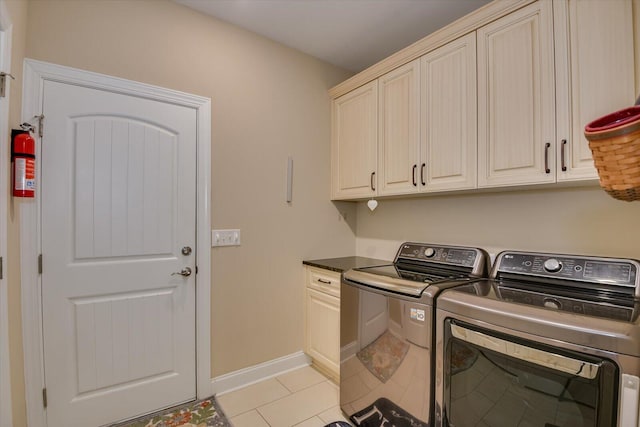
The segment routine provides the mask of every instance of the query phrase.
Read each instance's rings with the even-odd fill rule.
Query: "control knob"
[[[430,258],[434,256],[435,255],[435,251],[434,249],[429,247],[424,250],[424,255],[428,258]]]
[[[563,266],[561,262],[554,258],[549,258],[544,262],[543,266],[546,271],[551,272],[557,272],[561,270]]]
[[[552,298],[545,298],[543,302],[544,307],[558,310],[562,307],[561,303],[557,300]]]

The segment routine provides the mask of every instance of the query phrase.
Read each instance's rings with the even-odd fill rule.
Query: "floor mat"
[[[385,398],[379,398],[373,404],[358,412],[351,415],[350,419],[356,426],[363,427],[386,427],[390,426],[399,427],[427,427],[429,425],[417,419],[391,401]]]
[[[186,404],[125,422],[110,425],[109,427],[232,427],[214,397],[209,398]]]
[[[474,348],[455,341],[454,340],[451,349],[451,353],[450,366],[452,374],[456,374],[470,368],[476,361],[478,357],[478,351]]]
[[[409,348],[409,344],[396,337],[388,331],[386,331],[374,341],[356,354],[358,358],[371,373],[384,383],[393,375],[402,362],[407,353]]]

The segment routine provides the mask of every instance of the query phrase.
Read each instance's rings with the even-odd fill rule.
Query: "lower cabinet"
[[[305,267],[305,280],[306,284],[305,295],[305,353],[312,358],[315,367],[336,382],[339,382],[340,348],[339,340],[340,336],[339,324],[340,318],[340,273],[311,267]]]

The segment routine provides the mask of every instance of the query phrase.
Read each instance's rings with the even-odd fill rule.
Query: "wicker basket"
[[[619,200],[629,201],[640,200],[640,106],[634,106],[608,115],[589,123],[585,128],[585,135],[589,142],[589,146],[593,154],[594,163],[599,175],[601,187],[610,195]]]

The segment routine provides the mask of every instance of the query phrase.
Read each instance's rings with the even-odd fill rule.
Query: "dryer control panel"
[[[637,260],[562,255],[558,254],[546,254],[522,252],[503,252],[498,255],[492,274],[493,278],[522,276],[527,279],[537,278],[544,279],[556,279],[590,283],[617,287],[636,288],[640,264]]]

